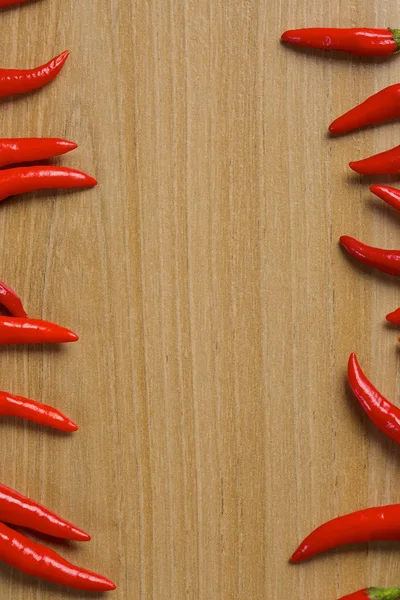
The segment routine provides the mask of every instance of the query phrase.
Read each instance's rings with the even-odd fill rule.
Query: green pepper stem
[[[397,48],[396,52],[398,52],[400,49],[400,29],[393,29],[389,28],[389,30],[392,34],[393,39],[395,42],[397,46]]]
[[[384,588],[380,588],[372,587],[365,591],[370,600],[396,600],[400,599],[400,587]]]

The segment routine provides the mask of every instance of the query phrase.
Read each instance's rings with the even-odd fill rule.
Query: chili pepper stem
[[[366,593],[370,600],[398,600],[400,597],[400,587],[386,588],[382,588],[372,587],[368,589],[367,588]]]
[[[388,28],[391,33],[392,33],[393,39],[396,43],[397,44],[397,48],[396,52],[398,52],[400,48],[400,29],[394,29]]]

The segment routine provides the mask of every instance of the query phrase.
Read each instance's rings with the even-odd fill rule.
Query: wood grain
[[[49,544],[71,560],[112,577],[119,587],[109,598],[128,600],[335,598],[367,585],[398,584],[399,544],[362,546],[324,555],[304,565],[290,566],[287,560],[299,541],[313,528],[331,517],[363,507],[400,501],[400,452],[363,417],[345,386],[347,355],[353,350],[376,385],[395,402],[399,394],[397,332],[385,326],[384,315],[398,306],[397,282],[349,261],[337,244],[340,234],[350,234],[376,246],[397,247],[399,216],[369,195],[367,183],[351,175],[346,163],[398,144],[399,124],[391,124],[332,140],[326,134],[328,124],[338,115],[382,87],[398,81],[399,58],[380,62],[287,49],[278,42],[283,29],[305,26],[400,25],[400,10],[389,0],[332,4],[315,0],[97,0],[93,2],[33,0],[27,5],[1,12],[2,39],[0,65],[23,68],[40,64],[68,47],[72,54],[58,80],[40,92],[2,102],[2,136],[62,136],[78,142],[79,149],[55,162],[91,172],[100,180],[97,189],[76,193],[36,193],[1,203],[0,276],[21,294],[30,315],[56,321],[80,333],[80,342],[65,348],[9,348],[1,350],[1,388],[57,406],[81,425],[79,433],[67,437],[14,421],[2,421],[1,481],[40,501],[94,534],[86,546]],[[0,599],[7,600],[90,598],[24,576],[0,565]]]

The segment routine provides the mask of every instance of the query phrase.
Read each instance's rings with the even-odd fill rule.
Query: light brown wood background
[[[55,162],[88,171],[99,178],[98,188],[80,193],[30,195],[2,203],[0,210],[0,276],[21,294],[30,315],[56,321],[79,332],[80,343],[61,348],[11,348],[1,350],[1,388],[58,406],[81,425],[78,434],[65,436],[10,420],[1,420],[1,481],[40,501],[93,533],[89,545],[51,545],[71,560],[114,578],[119,587],[109,598],[128,600],[333,599],[367,585],[400,584],[400,544],[374,544],[331,553],[294,567],[287,559],[305,534],[325,520],[359,508],[400,501],[400,452],[370,425],[345,387],[347,355],[355,350],[366,373],[391,400],[399,400],[397,331],[384,326],[384,315],[400,304],[397,282],[351,262],[338,247],[338,237],[345,233],[387,248],[400,244],[398,215],[370,195],[367,184],[351,174],[346,163],[399,144],[398,122],[331,141],[325,133],[331,120],[373,92],[400,79],[400,58],[378,62],[295,51],[278,43],[283,29],[314,25],[349,26],[400,25],[398,4],[387,0],[340,2],[305,0],[34,0],[25,6],[0,12],[2,67],[31,67],[68,48],[72,54],[56,82],[37,93],[1,102],[1,136],[60,136],[79,142],[79,150]],[[39,600],[96,597],[40,582],[0,566],[0,599]]]

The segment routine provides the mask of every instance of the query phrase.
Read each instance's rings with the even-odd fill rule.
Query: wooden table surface
[[[55,405],[80,424],[79,433],[67,436],[12,420],[2,420],[1,482],[41,502],[93,534],[88,545],[49,544],[70,560],[114,578],[119,589],[108,597],[118,600],[231,600],[331,599],[369,585],[399,585],[400,544],[371,544],[328,553],[305,564],[290,566],[287,559],[306,533],[327,519],[359,508],[400,501],[400,452],[365,419],[345,385],[348,354],[354,350],[371,380],[393,401],[399,400],[399,332],[385,325],[384,316],[400,304],[397,282],[350,261],[337,245],[340,234],[350,234],[379,247],[399,245],[399,215],[369,194],[368,182],[350,173],[347,163],[399,144],[398,122],[333,140],[325,134],[331,120],[382,87],[399,81],[400,59],[376,61],[298,51],[280,46],[279,35],[286,28],[316,25],[345,26],[400,25],[398,4],[385,0],[332,3],[325,0],[107,0],[94,1],[33,0],[26,5],[1,12],[0,65],[25,68],[41,64],[68,47],[72,55],[57,80],[39,92],[1,102],[2,136],[60,136],[78,142],[78,150],[53,162],[87,171],[99,178],[98,188],[78,193],[35,193],[1,203],[0,276],[20,293],[31,316],[53,320],[80,333],[80,342],[61,348],[22,347],[1,349],[1,388]],[[40,600],[101,597],[62,589],[0,566],[0,600]]]

